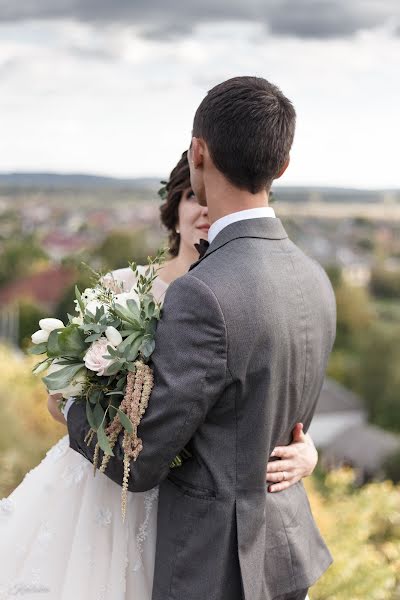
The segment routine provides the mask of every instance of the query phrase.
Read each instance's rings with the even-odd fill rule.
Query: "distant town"
[[[337,304],[337,336],[311,432],[322,453],[322,464],[328,467],[349,464],[356,469],[358,482],[387,477],[400,482],[400,381],[397,374],[400,355],[400,190],[356,190],[336,188],[288,187],[278,185],[272,190],[271,203],[293,241],[325,267],[335,291]],[[128,265],[129,261],[145,262],[167,239],[159,220],[160,199],[157,192],[161,185],[157,179],[117,179],[87,175],[21,174],[0,175],[0,338],[17,356],[29,346],[31,333],[36,330],[39,319],[49,315],[64,319],[73,309],[75,282],[82,289],[91,285],[90,272],[82,263],[103,272]]]

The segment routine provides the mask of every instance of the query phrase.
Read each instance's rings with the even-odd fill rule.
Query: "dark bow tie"
[[[202,258],[205,254],[206,253],[209,246],[209,242],[207,240],[201,239],[200,240],[198,244],[194,244],[195,248],[198,250],[199,254],[199,258]]]

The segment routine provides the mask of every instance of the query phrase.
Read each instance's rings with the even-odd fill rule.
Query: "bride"
[[[69,448],[69,440],[67,435],[48,451],[43,461],[26,475],[21,484],[6,498],[0,499],[0,600],[22,597],[26,600],[41,598],[56,600],[151,600],[156,538],[158,487],[142,493],[128,493],[126,521],[122,523],[120,502],[121,488],[106,476],[98,472],[93,478],[93,466],[78,453]],[[186,152],[171,173],[166,189],[167,195],[161,207],[161,221],[168,231],[171,257],[160,269],[153,285],[153,294],[161,302],[169,284],[187,271],[189,267],[199,256],[194,244],[207,237],[208,228],[207,208],[199,205],[190,187],[189,170]],[[295,483],[312,472],[317,462],[317,454],[311,438],[303,433],[301,424],[297,424],[293,432],[293,440],[290,446],[276,448],[273,453],[274,458],[284,459],[284,481],[282,481],[282,463],[278,460],[269,461],[266,477],[271,493],[278,492]],[[128,289],[135,283],[133,271],[127,268],[117,270],[108,276],[111,285],[123,286]],[[48,407],[53,417],[65,424],[65,419],[58,409],[56,396],[49,396]]]

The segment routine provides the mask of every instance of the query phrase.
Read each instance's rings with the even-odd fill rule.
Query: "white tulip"
[[[47,361],[34,368],[33,371],[34,374],[37,375],[44,371],[48,369],[49,365],[49,364]]]
[[[39,322],[39,327],[40,325],[41,329],[50,333],[52,331],[56,329],[63,328],[65,327],[62,321],[58,319],[52,318],[44,318],[46,319],[41,319]]]
[[[83,323],[83,318],[81,314],[80,315],[72,318],[72,322],[73,324],[82,325]]]
[[[31,339],[34,344],[40,344],[48,341],[48,339],[50,332],[41,329],[32,334]]]
[[[122,343],[122,337],[121,335],[116,328],[112,326],[108,326],[105,331],[105,334],[109,342],[115,347]]]

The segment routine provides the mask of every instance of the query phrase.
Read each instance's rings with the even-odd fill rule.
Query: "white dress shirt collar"
[[[213,223],[210,228],[208,234],[208,242],[211,244],[215,238],[226,226],[239,221],[247,219],[262,218],[266,217],[275,218],[275,213],[272,207],[267,206],[263,207],[255,208],[235,212],[224,216]]]

